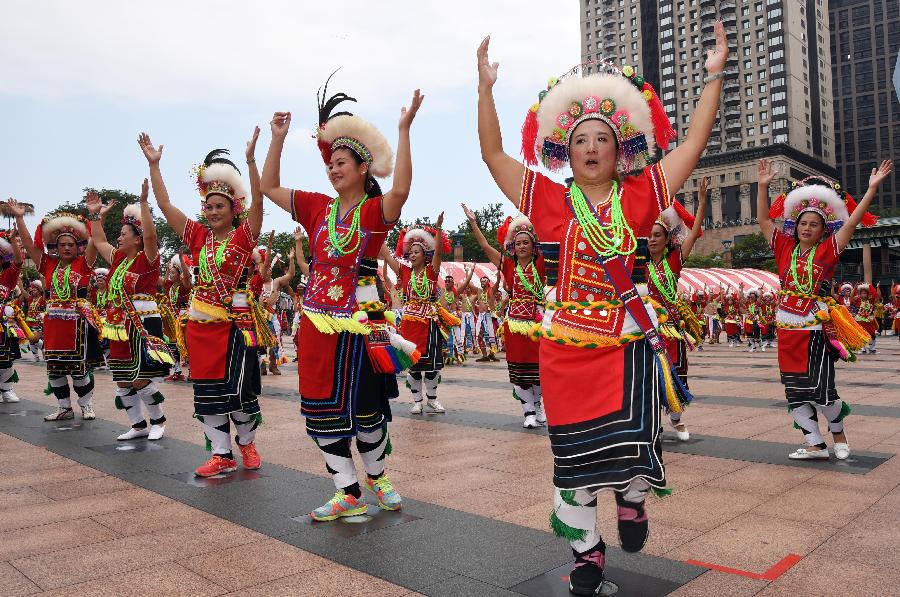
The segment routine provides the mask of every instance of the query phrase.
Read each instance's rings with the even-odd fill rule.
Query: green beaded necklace
[[[206,246],[205,244],[201,250],[199,261],[199,271],[201,280],[206,283],[212,282],[212,274],[210,268]],[[229,237],[221,241],[215,241],[217,245],[214,256],[214,260],[216,267],[221,267],[224,260],[224,255],[228,241],[231,235],[229,233]]]
[[[520,263],[517,260],[516,265],[516,272],[522,285],[532,296],[539,301],[543,300],[543,290],[539,286],[540,278],[536,267],[533,261],[531,263],[531,273],[535,282],[534,286],[529,282]]]
[[[411,273],[411,286],[414,293],[416,295],[421,299],[426,299],[431,295],[430,281],[428,280],[426,270],[422,270],[421,280],[419,280],[414,270]]]
[[[611,192],[610,225],[601,224],[596,213],[589,205],[581,189],[574,182],[570,188],[570,195],[577,220],[582,229],[582,233],[599,256],[608,257],[615,255],[625,256],[634,252],[636,245],[634,234],[624,216],[621,206],[621,195],[617,182],[613,181]],[[623,245],[628,248],[621,249]]]
[[[815,253],[819,243],[817,243],[809,252],[806,261],[806,271],[807,279],[804,283],[799,279],[797,271],[797,261],[800,251],[800,244],[796,245],[792,253],[791,260],[791,272],[795,287],[802,293],[808,295],[812,294],[814,283],[813,261]]]
[[[71,287],[69,283],[70,277],[70,273],[72,264],[70,263],[66,266],[63,275],[64,284],[60,284],[57,272],[61,264],[57,262],[57,265],[52,276],[52,282],[57,299],[64,301],[68,301],[71,297]]]
[[[446,302],[452,306],[454,301],[455,297],[454,293],[450,291],[445,291],[444,296],[444,298],[445,302]]]
[[[664,257],[662,262],[665,281],[660,280],[657,271],[656,265],[652,263],[648,267],[651,279],[665,301],[671,304],[677,302],[677,280],[666,259]]]
[[[107,300],[112,300],[113,304],[117,305],[121,305],[122,301],[122,297],[124,290],[124,280],[129,268],[133,263],[136,257],[120,262],[120,263],[110,276],[108,284]]]
[[[336,226],[338,218],[339,204],[339,197],[333,199],[330,206],[327,221],[328,234],[329,242],[334,251],[340,255],[344,255],[354,252],[358,249],[361,239],[361,235],[359,234],[361,211],[362,207],[368,199],[368,194],[365,194],[363,198],[352,210],[352,220],[349,229],[345,235],[339,236],[336,230]],[[347,248],[354,236],[356,237],[356,242],[352,248]]]

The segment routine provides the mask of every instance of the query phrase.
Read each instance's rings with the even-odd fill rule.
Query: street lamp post
[[[721,241],[723,246],[723,256],[724,264],[726,268],[732,268],[732,255],[731,248],[733,241],[728,239],[726,239]]]

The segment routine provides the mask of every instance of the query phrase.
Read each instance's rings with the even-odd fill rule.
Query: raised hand
[[[144,132],[141,132],[138,138],[138,143],[147,160],[149,165],[159,164],[163,149],[162,143],[158,148],[154,146],[148,134]]]
[[[306,237],[305,229],[301,226],[297,226],[294,231],[293,234],[295,240],[297,241],[301,240]]]
[[[115,201],[111,201],[109,205],[104,205],[99,195],[96,191],[89,191],[85,197],[86,208],[90,214],[99,214],[104,215],[112,205],[115,205]]]
[[[463,203],[460,204],[467,218],[470,222],[474,222],[476,221],[476,217],[474,213],[474,212]]]
[[[769,186],[778,174],[778,170],[774,166],[771,160],[763,158],[758,162],[758,182],[760,185]]]
[[[699,189],[699,199],[702,201],[706,199],[710,182],[710,177],[704,177],[700,180]]]
[[[253,133],[251,140],[247,142],[245,155],[248,163],[254,160],[256,144],[260,133],[260,129],[259,126],[256,126]]]
[[[878,168],[873,168],[869,180],[869,188],[876,188],[891,174],[892,168],[892,160],[884,160]]]
[[[435,228],[440,230],[442,227],[444,219],[444,212],[442,211],[439,215],[436,221]]]
[[[479,86],[491,88],[496,83],[498,76],[499,63],[495,62],[491,63],[488,58],[488,54],[490,39],[488,35],[481,43],[477,52],[477,60],[479,76]]]
[[[291,119],[291,112],[275,112],[271,121],[270,126],[273,138],[277,137],[280,138],[284,138],[287,134],[289,130]]]
[[[416,89],[409,107],[402,107],[399,123],[399,129],[408,131],[425,96],[421,94],[419,89]]]
[[[20,217],[24,217],[26,212],[26,208],[22,205],[18,203],[16,199],[10,197],[7,202],[8,209],[13,216],[17,218]]]
[[[143,181],[141,190],[140,201],[142,203],[147,201],[149,196],[149,185],[148,180],[146,177]]]
[[[717,20],[714,26],[716,41],[715,48],[707,51],[707,59],[705,63],[705,70],[711,75],[720,72],[724,70],[729,52],[729,48],[723,23]]]

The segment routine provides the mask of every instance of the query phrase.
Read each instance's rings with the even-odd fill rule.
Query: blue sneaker
[[[401,496],[396,492],[386,474],[384,474],[376,480],[367,477],[367,486],[377,496],[380,507],[384,510],[395,511],[400,509],[402,504]]]
[[[358,498],[347,494],[342,490],[338,490],[332,499],[322,506],[312,511],[310,515],[314,520],[321,521],[330,521],[342,517],[364,515],[367,511],[367,507],[365,499],[362,495]]]

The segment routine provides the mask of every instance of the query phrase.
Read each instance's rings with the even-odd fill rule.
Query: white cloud
[[[492,59],[501,62],[501,76],[506,86],[532,90],[549,76],[567,68],[579,55],[578,2],[525,2],[509,0],[435,2],[350,0],[338,3],[289,2],[281,0],[256,2],[226,0],[213,3],[165,0],[142,4],[88,0],[80,2],[13,0],[4,11],[9,17],[0,22],[0,92],[43,99],[98,95],[128,102],[189,103],[271,98],[286,102],[309,99],[312,93],[335,67],[344,67],[335,84],[369,103],[401,104],[415,85],[434,96],[436,106],[443,91],[475,84],[475,49],[485,34],[492,34]]]

